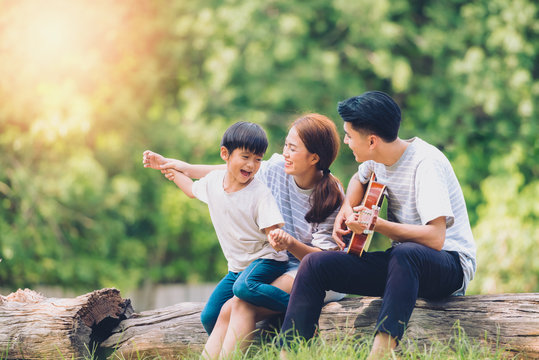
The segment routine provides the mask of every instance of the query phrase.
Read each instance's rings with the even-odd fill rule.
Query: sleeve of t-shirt
[[[282,155],[275,153],[270,157],[270,159],[269,160],[265,160],[261,162],[261,165],[258,171],[255,176],[256,178],[260,179],[263,183],[268,184],[270,180],[272,171],[271,168],[275,166],[279,161],[282,157]]]
[[[340,209],[340,206],[335,209],[333,213],[327,217],[324,221],[316,225],[314,229],[313,234],[312,245],[319,248],[323,250],[333,250],[339,247],[338,246],[332,237],[335,219]],[[341,185],[338,186],[343,196],[344,196],[344,190]]]
[[[362,184],[365,184],[369,182],[372,174],[374,172],[373,161],[368,161],[361,163],[358,167],[358,173],[359,179]]]
[[[204,177],[194,182],[192,186],[192,192],[195,197],[201,201],[207,204],[208,202],[208,184],[211,173],[209,173]]]
[[[257,212],[256,217],[256,221],[260,230],[276,225],[280,227],[284,226],[284,220],[281,214],[275,199],[271,193],[269,189],[265,188],[258,200]]]
[[[454,215],[452,211],[447,183],[445,180],[443,167],[434,160],[424,160],[419,165],[416,172],[416,194],[417,210],[421,219],[422,224],[426,224],[430,221],[442,216],[446,216],[446,227],[448,228],[454,224]]]
[[[312,245],[319,248],[323,250],[333,250],[338,248],[338,246],[335,242],[332,237],[334,223],[340,207],[339,207],[329,216],[321,223],[315,225],[314,231],[312,235]]]

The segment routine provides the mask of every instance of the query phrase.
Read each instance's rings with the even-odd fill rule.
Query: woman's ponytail
[[[339,207],[341,206],[343,199],[342,187],[338,179],[332,175],[329,168],[335,159],[339,151],[340,143],[340,138],[335,125],[330,119],[325,116],[318,114],[308,114],[296,120],[292,125],[297,131],[299,136],[310,153],[317,154],[320,160],[317,164],[317,169],[322,171],[322,178],[316,184],[310,197],[311,209],[305,214],[305,219],[310,223],[321,223]]]

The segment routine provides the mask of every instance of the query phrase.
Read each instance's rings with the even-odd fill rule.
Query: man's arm
[[[441,250],[445,242],[446,226],[446,219],[444,215],[430,221],[425,225],[417,225],[396,223],[380,218],[377,221],[374,230],[386,236],[395,241],[402,242],[407,242],[409,241],[418,243],[439,251]]]
[[[366,185],[360,182],[357,172],[350,180],[342,206],[335,220],[333,231],[333,238],[337,243],[341,249],[344,248],[343,236],[348,234],[352,231],[345,224],[347,220],[353,212],[353,207],[360,204],[366,191]]]
[[[421,225],[403,224],[389,221],[382,218],[378,218],[375,224],[374,231],[378,232],[386,236],[395,241],[402,242],[415,242],[439,251],[441,250],[445,242],[446,226],[446,219],[443,215],[430,221],[425,225]],[[368,225],[359,221],[359,215],[354,218],[351,217],[346,223],[349,228],[354,232],[359,233],[366,229]],[[361,211],[362,207],[356,207],[355,211]]]

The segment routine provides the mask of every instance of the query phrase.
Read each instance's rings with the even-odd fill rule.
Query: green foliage
[[[492,165],[492,175],[482,182],[482,192],[486,202],[478,208],[480,220],[475,228],[475,234],[478,245],[478,260],[480,265],[476,276],[480,281],[472,282],[471,291],[479,293],[525,292],[537,292],[539,280],[539,250],[536,243],[539,238],[539,205],[536,200],[539,195],[539,182],[535,181],[528,184],[524,184],[524,176],[518,172],[518,166],[525,160],[525,150],[515,144],[512,151]]]
[[[103,0],[48,3],[46,9],[34,1],[0,1],[0,151],[0,283],[11,288],[52,283],[87,290],[109,285],[131,289],[144,282],[215,281],[227,270],[204,205],[188,199],[156,171],[142,168],[141,155],[145,148],[192,162],[219,163],[218,146],[221,134],[230,123],[243,119],[260,123],[267,129],[271,144],[268,153],[280,151],[288,124],[299,114],[314,111],[329,115],[342,127],[335,109],[338,101],[374,88],[391,93],[403,108],[402,137],[419,136],[441,148],[451,159],[464,190],[478,247],[478,274],[471,287],[472,292],[539,291],[539,267],[534,246],[538,238],[538,209],[534,202],[539,188],[538,99],[538,5],[531,0],[427,1],[384,0],[370,1],[317,0],[308,2],[272,1],[159,1],[137,0],[115,5]],[[357,166],[345,145],[331,170],[346,183]]]

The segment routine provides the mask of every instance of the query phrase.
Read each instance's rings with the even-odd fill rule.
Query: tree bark
[[[519,353],[523,353],[532,358],[539,358],[539,293],[522,293],[516,294],[481,295],[454,297],[437,301],[426,301],[421,299],[417,301],[402,343],[412,342],[420,346],[427,345],[437,340],[446,341],[462,330],[467,338],[492,344],[498,344],[509,351]],[[320,329],[328,333],[339,331],[344,331],[355,334],[372,334],[374,329],[381,303],[381,298],[366,298],[359,299],[347,299],[343,301],[326,305],[320,320]]]
[[[133,311],[129,300],[122,299],[118,290],[114,289],[102,289],[74,298],[65,299],[47,298],[29,289],[18,291],[7,296],[0,296],[0,359],[81,359],[88,356],[99,343],[109,336],[112,330],[123,320],[130,316]]]
[[[132,358],[138,354],[142,357],[149,356],[158,356],[163,359],[176,358],[180,355],[192,351],[201,352],[208,337],[200,321],[200,316],[204,303],[185,302],[159,309],[136,313],[130,318],[121,322],[117,328],[113,330],[112,335],[101,344],[100,352],[107,355],[113,352],[127,359]]]
[[[407,346],[408,341],[418,346],[428,345],[437,340],[446,341],[461,329],[468,338],[492,344],[496,343],[512,352],[524,353],[531,358],[539,358],[539,294],[500,294],[457,297],[436,301],[418,300],[401,346]],[[158,356],[164,359],[175,357],[188,351],[201,351],[207,338],[199,319],[204,303],[182,303],[169,307],[135,314],[129,319],[122,321],[110,337],[101,344],[102,348],[128,358],[134,354]],[[338,332],[357,335],[372,335],[375,329],[375,325],[381,303],[381,298],[363,297],[361,298],[348,298],[341,301],[327,304],[323,309],[319,324],[321,336],[329,339]],[[455,324],[461,327],[456,330]]]
[[[78,359],[90,356],[93,349],[99,345],[97,355],[104,357],[114,352],[118,357],[131,358],[158,356],[164,359],[177,357],[190,351],[200,352],[208,338],[199,320],[204,303],[182,303],[161,309],[134,314],[129,300],[122,299],[117,289],[103,289],[72,299],[48,299],[30,290],[20,290],[6,297],[0,296],[0,359]],[[445,341],[462,331],[470,339],[499,345],[510,351],[525,354],[530,358],[539,358],[539,294],[502,294],[457,297],[436,301],[418,300],[401,345],[427,346],[436,340]],[[381,303],[381,298],[355,297],[328,304],[323,309],[319,324],[321,336],[330,340],[336,334],[349,334],[363,336],[371,336],[375,330],[375,325]],[[268,324],[263,322],[257,325],[265,329]]]

